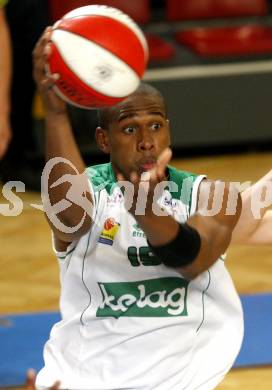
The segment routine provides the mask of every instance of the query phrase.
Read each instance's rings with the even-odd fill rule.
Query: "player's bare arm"
[[[51,204],[54,205],[66,199],[68,192],[72,190],[72,180],[79,190],[78,197],[86,196],[91,201],[91,196],[89,192],[82,194],[82,188],[88,188],[88,180],[84,173],[85,166],[75,141],[67,113],[66,105],[55,93],[52,88],[59,76],[56,74],[49,76],[46,71],[46,60],[50,54],[50,44],[51,28],[48,28],[37,43],[33,53],[34,69],[34,76],[39,92],[41,96],[45,113],[46,135],[46,161],[59,157],[68,161],[71,163],[60,162],[54,165],[50,173],[48,183],[48,191]],[[63,250],[66,244],[78,238],[82,235],[89,229],[91,222],[90,216],[78,204],[69,202],[72,204],[64,210],[58,213],[58,217],[62,224],[68,227],[76,226],[84,218],[83,223],[79,229],[72,233],[68,233],[58,228],[48,219],[56,239],[57,249]],[[78,187],[76,185],[76,180],[80,181]],[[71,178],[70,182],[64,178]],[[79,173],[76,175],[75,169]]]
[[[271,245],[272,241],[272,212],[271,208],[272,202],[272,170],[254,184],[241,193],[242,201],[242,209],[240,218],[233,232],[231,243],[235,244],[258,245]]]
[[[193,263],[184,269],[181,269],[181,272],[191,275],[197,275],[211,267],[220,256],[225,252],[229,245],[231,240],[233,230],[239,218],[241,211],[241,197],[236,188],[225,182],[215,182],[204,180],[201,184],[199,190],[199,198],[197,211],[193,216],[188,219],[187,223],[192,227],[196,229],[201,238],[201,246],[198,254]],[[222,195],[217,199],[221,206],[218,212],[213,215],[207,215],[207,203],[209,210],[216,198],[215,190],[217,185],[222,185],[223,190]],[[232,204],[232,212],[228,211],[229,204]]]
[[[271,245],[272,243],[272,210],[267,210],[259,222],[256,228],[246,240],[247,241],[239,242],[234,241],[234,244],[239,243],[237,244],[256,245]]]
[[[215,187],[216,183],[205,180],[201,183],[199,191],[200,193],[197,213],[188,219],[186,224],[198,233],[200,240],[200,246],[196,256],[192,260],[189,265],[182,267],[176,267],[182,275],[189,279],[195,278],[198,275],[212,266],[215,262],[225,251],[230,243],[232,232],[236,224],[240,214],[241,208],[241,200],[237,189],[227,183],[222,183],[224,187],[222,196],[219,200],[221,206],[219,210],[216,214],[211,216],[206,214],[206,205],[211,206],[215,195]],[[157,184],[166,179],[165,169],[171,158],[171,152],[168,147],[159,157],[155,168],[148,172],[149,177],[148,182],[149,183],[145,214],[141,215],[137,214],[136,207],[140,178],[135,172],[131,174],[131,182],[136,186],[137,190],[134,194],[134,201],[129,210],[144,230],[153,249],[160,251],[162,247],[173,241],[178,237],[180,226],[172,216],[159,215],[159,209],[154,209],[154,190]],[[230,202],[236,203],[230,216],[227,212],[227,207]],[[124,179],[120,174],[119,180]],[[182,240],[182,233],[179,239]]]

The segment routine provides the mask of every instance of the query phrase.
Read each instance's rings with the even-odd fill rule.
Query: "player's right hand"
[[[161,208],[157,206],[157,201],[160,197],[162,195],[163,187],[158,187],[159,191],[156,191],[156,186],[161,182],[166,180],[166,168],[170,161],[172,156],[172,150],[168,147],[160,154],[154,167],[150,171],[145,172],[141,175],[137,174],[135,171],[131,173],[130,178],[130,182],[134,188],[130,187],[124,192],[125,207],[134,217],[137,210],[137,202],[141,210],[144,210],[144,215],[153,214],[156,209],[157,212],[161,212]],[[117,173],[117,177],[119,184],[125,182],[125,178],[121,173]],[[140,186],[141,188],[141,196],[140,193]]]
[[[43,105],[45,110],[49,115],[50,113],[57,114],[66,113],[66,105],[64,101],[56,95],[52,87],[60,76],[56,74],[49,75],[46,69],[46,64],[47,60],[51,53],[50,46],[50,42],[52,31],[52,27],[47,27],[42,35],[36,44],[33,53],[33,76],[42,99]]]

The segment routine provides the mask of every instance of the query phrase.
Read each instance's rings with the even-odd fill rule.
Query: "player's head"
[[[159,91],[150,85],[142,83],[137,90],[123,101],[113,107],[107,108],[99,111],[99,126],[96,131],[96,137],[98,145],[103,152],[110,154],[110,158],[114,169],[121,172],[128,178],[130,173],[133,171],[140,173],[151,168],[159,155],[164,149],[170,145],[169,122],[168,124],[166,105],[163,97]]]
[[[139,86],[133,94],[132,94],[126,99],[120,103],[114,106],[105,108],[98,110],[98,118],[99,126],[107,131],[109,129],[113,121],[117,111],[121,108],[120,106],[127,102],[128,99],[133,99],[137,96],[147,96],[152,97],[156,99],[161,102],[161,104],[164,109],[167,115],[167,109],[165,101],[163,96],[159,90],[152,86],[146,83],[141,82]]]

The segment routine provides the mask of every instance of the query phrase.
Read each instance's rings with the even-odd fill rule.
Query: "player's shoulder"
[[[112,167],[111,163],[103,163],[105,164],[101,164],[90,166],[86,169],[86,171],[87,175],[92,185],[96,191],[106,190],[109,194],[116,185],[116,180]]]

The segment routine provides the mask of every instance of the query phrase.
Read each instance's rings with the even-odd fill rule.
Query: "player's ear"
[[[97,127],[96,129],[95,136],[97,144],[100,150],[107,154],[110,152],[109,148],[109,144],[108,131],[100,127]]]

